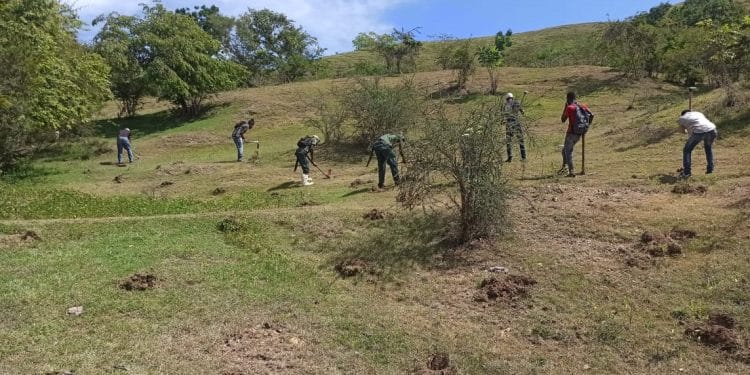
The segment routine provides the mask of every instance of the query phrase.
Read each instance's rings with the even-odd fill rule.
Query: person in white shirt
[[[691,155],[694,148],[701,142],[703,142],[707,161],[707,168],[706,173],[709,174],[714,171],[714,165],[713,144],[718,135],[717,129],[715,124],[706,118],[704,114],[696,111],[684,110],[678,120],[679,124],[686,134],[690,134],[683,150],[683,169],[680,177],[686,178],[691,176]]]
[[[130,163],[132,163],[134,157],[131,144],[131,132],[129,128],[125,128],[118,131],[117,143],[117,147],[118,151],[117,156],[117,162],[119,165],[123,164],[122,160],[122,156],[123,150],[127,151],[127,155]]]

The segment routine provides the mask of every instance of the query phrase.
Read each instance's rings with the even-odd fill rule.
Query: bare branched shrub
[[[345,134],[345,127],[348,117],[347,109],[346,111],[339,100],[330,99],[331,94],[335,96],[336,88],[332,88],[329,95],[319,94],[311,104],[315,111],[315,116],[305,119],[305,125],[318,129],[322,133],[324,142],[336,144],[341,142]]]
[[[420,130],[425,136],[409,143],[410,163],[399,188],[399,199],[407,208],[445,206],[458,212],[459,219],[458,228],[460,240],[466,242],[479,238],[492,237],[501,233],[508,223],[506,200],[510,191],[502,172],[506,140],[506,129],[500,103],[495,103],[450,115],[441,105],[429,114]]]

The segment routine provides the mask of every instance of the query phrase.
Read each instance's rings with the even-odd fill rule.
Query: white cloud
[[[352,50],[351,42],[359,32],[375,31],[380,33],[389,31],[394,27],[383,20],[384,14],[400,5],[414,0],[247,0],[243,1],[221,0],[208,1],[194,0],[190,2],[183,0],[166,0],[162,2],[170,9],[203,4],[218,6],[223,14],[234,16],[244,13],[250,8],[259,9],[266,8],[283,13],[318,39],[320,45],[327,49],[327,54]],[[66,0],[77,8],[82,19],[88,23],[97,15],[114,11],[124,14],[136,14],[140,8],[139,3],[149,1],[139,0]],[[82,39],[90,39],[92,35],[83,34]]]

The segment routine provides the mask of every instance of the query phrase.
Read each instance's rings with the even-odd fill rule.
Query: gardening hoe
[[[293,172],[296,172],[297,168],[298,168],[299,162],[297,159],[295,162],[295,164]]]
[[[688,88],[689,92],[689,110],[692,111],[692,102],[693,92],[697,90],[697,87],[690,87]]]
[[[260,144],[259,140],[254,140],[256,141],[250,141],[247,143],[255,143],[256,145],[256,149],[252,158],[253,160],[257,162],[259,159],[259,152]]]
[[[524,91],[523,94],[522,98],[521,99],[521,104],[522,106],[525,105],[525,99],[528,93],[528,91]]]
[[[309,156],[309,154],[308,153],[308,158],[313,166],[317,168],[325,177],[325,178],[330,179],[331,177],[330,175],[325,172],[316,164],[313,161]]]
[[[366,168],[370,166],[369,165],[373,157],[374,151],[372,151],[369,156],[366,166]]]

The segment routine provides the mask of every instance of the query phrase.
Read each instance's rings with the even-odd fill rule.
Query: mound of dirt
[[[528,296],[530,291],[531,287],[537,283],[533,278],[521,275],[509,275],[501,279],[493,277],[483,280],[479,286],[480,290],[475,297],[476,302],[500,301],[511,302]]]
[[[124,181],[124,175],[117,175],[113,180],[114,182],[119,183],[123,183]]]
[[[443,352],[437,352],[431,354],[428,358],[426,365],[426,368],[418,369],[414,372],[421,375],[451,375],[458,374],[457,368],[450,363],[450,359],[448,354]]]
[[[163,181],[160,185],[160,187],[165,187],[170,186],[174,184],[174,182],[170,181]]]
[[[0,249],[5,248],[13,248],[34,243],[34,242],[41,241],[41,237],[35,232],[31,230],[26,230],[21,233],[11,234],[4,235],[0,234]]]
[[[344,260],[336,265],[335,269],[342,278],[351,277],[359,275],[369,271],[369,267],[368,263],[360,259],[353,258],[355,259],[348,259]]]
[[[176,161],[165,167],[161,165],[157,165],[155,172],[158,175],[163,176],[167,175],[171,176],[185,174],[209,174],[215,171],[218,167],[214,165],[188,165],[181,161]]]
[[[158,280],[155,275],[147,274],[137,274],[139,273],[133,275],[127,279],[120,282],[119,287],[126,290],[131,291],[135,290],[140,291],[152,289],[156,288]]]
[[[384,211],[381,211],[377,209],[373,209],[362,216],[364,219],[375,220],[381,220],[385,219],[386,215]]]
[[[670,231],[669,235],[672,239],[679,240],[692,239],[696,237],[697,237],[697,233],[693,230],[675,227]]]
[[[682,195],[689,194],[696,194],[701,195],[705,194],[708,190],[707,186],[703,185],[692,185],[688,183],[681,183],[675,185],[672,191],[673,193]]]
[[[725,313],[711,313],[708,319],[705,323],[686,328],[685,333],[688,337],[707,346],[713,347],[722,351],[733,354],[741,351],[746,344],[742,340],[740,334],[737,330],[737,323],[735,318]]]
[[[354,188],[358,187],[362,185],[369,184],[373,183],[373,180],[368,180],[356,179],[350,183],[350,187],[353,188]]]
[[[242,224],[237,220],[233,218],[223,218],[217,225],[218,230],[225,233],[230,232],[239,232],[242,228]]]
[[[218,187],[212,191],[212,195],[215,196],[221,195],[226,193],[228,191],[224,188],[222,187]]]
[[[321,204],[320,203],[315,201],[309,200],[305,200],[301,202],[300,202],[298,206],[301,207],[313,206],[317,206]]]
[[[660,258],[668,255],[674,257],[683,254],[683,246],[680,242],[697,237],[697,233],[693,230],[676,227],[666,234],[654,231],[644,231],[640,237],[640,243],[636,244],[635,249],[639,252],[644,253],[653,258]],[[636,266],[633,263],[633,257],[629,256],[626,260],[629,266]]]
[[[224,341],[220,349],[221,354],[229,369],[223,374],[253,374],[304,373],[320,358],[314,358],[311,350],[314,346],[284,327],[268,323],[260,325],[229,335]]]
[[[21,239],[25,241],[41,241],[41,237],[35,232],[31,230],[28,230],[21,234]]]
[[[57,371],[45,372],[45,375],[75,375],[75,372],[72,370],[59,370],[61,371]]]

